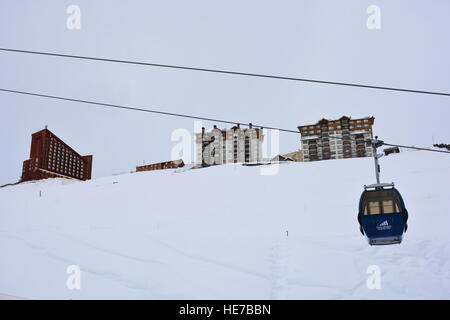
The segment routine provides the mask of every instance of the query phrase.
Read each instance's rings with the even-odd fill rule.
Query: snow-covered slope
[[[376,298],[381,299],[450,298],[450,226],[449,203],[450,159],[448,155],[416,152],[405,152],[382,159],[382,181],[395,181],[405,200],[410,214],[409,228],[401,245],[370,247],[359,231],[356,219],[357,205],[363,184],[374,183],[372,159],[331,160],[313,163],[292,163],[280,165],[277,175],[260,175],[261,167],[230,165],[178,172],[171,170],[128,174],[81,182],[55,179],[0,188],[0,293],[33,299],[52,298],[62,299],[97,298],[164,299],[301,299],[305,298],[334,299]],[[78,265],[81,270],[81,290],[69,290],[66,286],[68,265]],[[377,264],[381,271],[381,290],[370,290],[367,286],[367,267]]]

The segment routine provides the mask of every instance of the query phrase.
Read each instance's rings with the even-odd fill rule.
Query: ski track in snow
[[[123,278],[123,276],[119,274],[106,271],[103,269],[93,267],[89,264],[79,263],[79,261],[74,261],[63,257],[59,254],[52,252],[48,249],[30,242],[22,238],[15,236],[8,235],[8,237],[13,238],[21,242],[27,247],[31,249],[39,252],[52,259],[56,261],[61,262],[68,266],[71,265],[79,265],[80,269],[84,272],[88,273],[94,276],[103,278],[105,277],[129,289],[144,291],[149,288],[137,282],[133,282],[129,280]]]
[[[160,264],[160,265],[164,264],[163,262],[156,260],[134,256],[129,255],[121,252],[115,251],[97,246],[80,239],[72,236],[65,235],[61,233],[58,233],[58,237],[59,236],[66,239],[72,240],[73,243],[79,245],[90,248],[103,253],[111,255],[116,257],[135,261],[137,262],[155,264]]]
[[[267,280],[270,279],[265,275],[252,270],[249,270],[240,266],[227,263],[210,259],[205,257],[191,254],[176,248],[164,242],[149,236],[147,236],[150,240],[178,254],[187,258],[192,259],[217,266],[235,271],[249,275]]]
[[[391,168],[383,163],[384,174],[398,181],[410,212],[410,227],[401,245],[370,247],[359,233],[355,215],[355,207],[363,184],[373,179],[366,166],[372,159],[350,159],[307,164],[286,164],[275,177],[262,177],[256,167],[224,166],[198,170],[177,170],[115,176],[82,183],[52,180],[0,188],[0,255],[9,261],[0,260],[0,292],[4,295],[32,298],[58,298],[61,292],[63,297],[90,298],[115,297],[119,298],[182,299],[310,299],[437,299],[450,299],[450,248],[448,206],[446,183],[441,187],[436,181],[450,181],[450,167],[436,155],[436,164],[430,164],[419,155],[399,154]],[[39,265],[41,275],[48,278],[38,282],[45,288],[46,281],[56,281],[50,270],[64,270],[69,265],[79,265],[91,291],[80,291],[77,295],[54,289],[36,290],[23,279],[32,279],[32,268],[23,267],[23,263],[35,264],[34,258]],[[369,265],[380,265],[382,290],[369,290],[366,285],[367,275],[366,270]],[[325,186],[316,182],[318,173],[334,177]],[[199,195],[197,187],[215,180],[221,181],[212,188],[204,188]],[[355,172],[355,177],[344,180],[348,167]],[[286,229],[290,230],[289,237],[278,235]],[[300,185],[294,175],[301,177],[306,181]],[[228,192],[232,202],[221,196]],[[402,170],[413,165],[418,170]],[[235,209],[235,203],[242,204],[243,208]],[[40,189],[44,197],[35,196]],[[199,196],[202,200],[201,206],[196,200]],[[327,194],[327,202],[321,195]]]
[[[278,243],[273,249],[272,256],[272,277],[271,294],[270,299],[280,300],[289,298],[289,272],[288,267],[291,262],[289,259],[288,237],[281,239]]]

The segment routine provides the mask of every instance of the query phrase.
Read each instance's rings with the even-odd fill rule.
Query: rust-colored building
[[[141,166],[137,166],[136,168],[136,172],[147,171],[158,170],[175,168],[179,168],[184,166],[184,161],[180,159],[178,160],[163,162],[152,164]]]
[[[24,161],[21,182],[26,181],[37,180],[55,177],[73,178],[81,180],[87,180],[91,179],[92,161],[93,155],[82,156],[75,151],[49,130],[47,128],[33,134],[30,153],[30,159]]]

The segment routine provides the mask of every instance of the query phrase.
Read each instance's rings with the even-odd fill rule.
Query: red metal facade
[[[62,177],[73,178],[81,180],[87,180],[91,179],[92,161],[92,155],[84,156],[80,155],[55,135],[49,129],[44,129],[33,134],[30,153],[30,159],[24,161],[21,181],[39,180],[54,177]]]

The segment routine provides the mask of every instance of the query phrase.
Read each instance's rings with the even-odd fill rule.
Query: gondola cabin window
[[[396,193],[392,190],[376,190],[378,191],[368,192],[364,199],[364,215],[390,214],[395,213],[400,213],[400,201]]]

